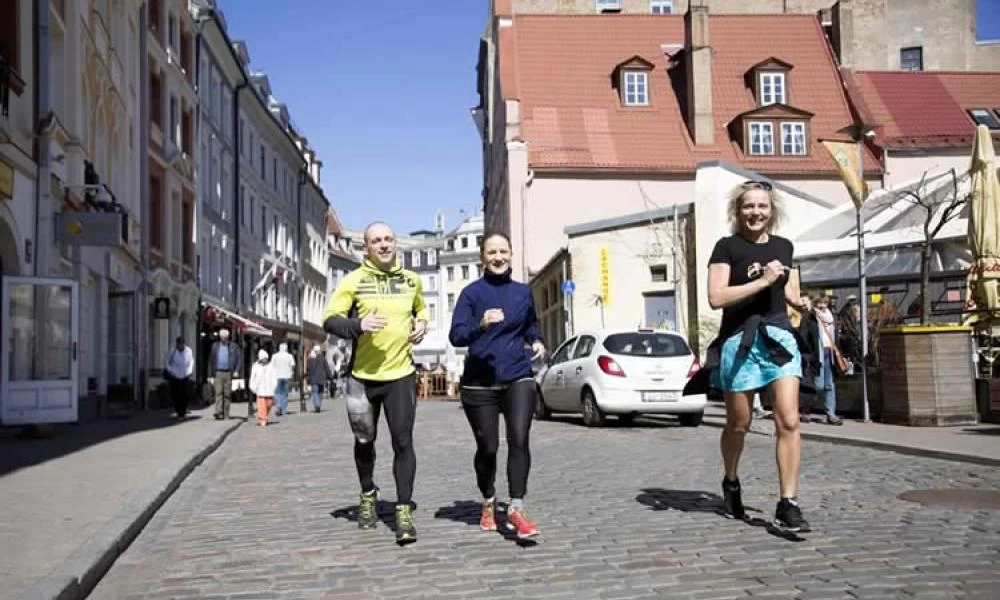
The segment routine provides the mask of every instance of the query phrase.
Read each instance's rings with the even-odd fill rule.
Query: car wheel
[[[600,408],[597,403],[593,393],[589,388],[583,390],[582,405],[583,423],[589,427],[602,427],[606,422],[606,416]]]
[[[540,387],[537,390],[537,397],[535,413],[535,418],[538,420],[548,420],[551,416],[551,412],[545,404]]]
[[[685,413],[678,415],[679,420],[682,426],[689,427],[698,427],[702,422],[704,414],[702,411],[697,413]]]

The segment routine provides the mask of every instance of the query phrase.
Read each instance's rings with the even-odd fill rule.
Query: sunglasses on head
[[[773,185],[767,181],[749,180],[742,184],[742,187],[749,189],[760,189],[766,191],[770,191],[773,189]]]

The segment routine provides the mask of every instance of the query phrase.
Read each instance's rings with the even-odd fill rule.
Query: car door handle
[[[561,378],[563,377],[563,373],[561,370],[556,373],[557,378]]]
[[[577,367],[575,370],[576,373],[579,374],[583,371],[582,366],[581,367]]]

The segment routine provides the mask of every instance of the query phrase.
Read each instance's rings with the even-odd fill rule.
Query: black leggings
[[[416,458],[412,440],[416,406],[416,385],[415,376],[411,375],[398,380],[386,382],[362,381],[348,378],[347,407],[350,421],[355,437],[354,455],[362,491],[369,492],[375,488],[373,477],[376,458],[375,440],[380,409],[384,407],[394,452],[393,472],[396,486],[398,505],[411,503],[416,467]]]
[[[507,477],[511,499],[524,499],[531,460],[529,446],[529,433],[537,401],[535,381],[528,379],[515,382],[505,389],[480,389],[462,388],[461,393],[463,408],[474,433],[477,445],[474,463],[479,488],[485,498],[492,498],[495,494],[496,456],[499,443],[499,414],[503,413],[505,418],[508,448]]]

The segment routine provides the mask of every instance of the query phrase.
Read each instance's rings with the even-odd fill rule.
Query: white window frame
[[[411,253],[411,267],[421,267],[421,259],[422,251],[417,250],[412,252]]]
[[[806,129],[807,131],[806,123],[799,121],[781,122],[781,149],[783,155],[802,156],[807,155]]]
[[[785,72],[765,71],[758,74],[759,79],[760,101],[761,106],[765,106],[776,103],[787,104],[787,89]]]
[[[427,250],[426,261],[427,266],[436,266],[436,255],[434,250]]]
[[[756,156],[767,156],[774,155],[774,138],[773,123],[769,121],[751,121],[748,125],[748,154]],[[755,151],[755,129],[758,130],[757,134],[760,138],[759,144],[759,151]],[[770,152],[765,151],[765,129],[767,138],[770,144]]]
[[[652,14],[673,14],[674,10],[674,0],[650,0],[650,10]]]
[[[622,103],[626,106],[649,106],[649,72],[642,70],[623,70],[621,76]],[[631,91],[630,86],[634,86]]]
[[[448,266],[446,270],[447,276],[447,280],[450,281],[454,281],[455,273],[455,271],[454,266]]]
[[[461,277],[462,281],[466,281],[470,279],[470,269],[469,265],[461,265]]]
[[[621,10],[621,4],[620,0],[595,0],[595,6],[596,12],[601,13],[606,11],[617,10]]]

